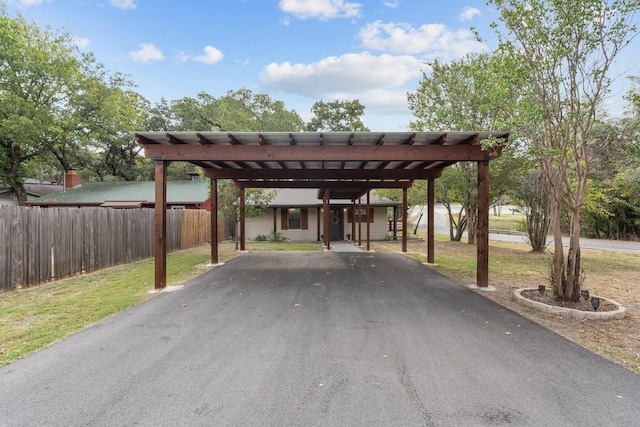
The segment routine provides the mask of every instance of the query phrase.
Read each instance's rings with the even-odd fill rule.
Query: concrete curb
[[[588,312],[569,308],[553,306],[536,301],[531,300],[526,298],[521,295],[523,291],[530,290],[538,290],[534,288],[522,288],[514,291],[514,300],[520,304],[534,309],[556,315],[566,315],[572,318],[580,320],[616,320],[623,319],[626,315],[626,309],[620,304],[607,298],[599,297],[602,300],[617,306],[616,311],[597,312],[599,311]]]

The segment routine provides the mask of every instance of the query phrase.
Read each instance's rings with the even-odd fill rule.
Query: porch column
[[[367,234],[367,241],[366,250],[370,252],[370,223],[371,217],[370,212],[371,214],[370,201],[370,191],[368,191],[367,194],[366,200],[367,208],[366,206],[367,218],[367,222],[366,226]]]
[[[319,207],[315,208],[317,209],[317,241],[320,242],[321,240],[321,208]]]
[[[427,226],[428,230],[427,241],[427,262],[430,264],[434,264],[434,253],[435,223],[435,209],[434,205],[435,201],[435,178],[428,178],[428,198],[427,202],[428,212]]]
[[[477,236],[477,287],[488,287],[489,281],[488,261],[489,259],[489,235],[488,231],[489,227],[489,158],[487,154],[484,160],[478,163],[478,213]]]
[[[351,222],[352,224],[351,229],[351,239],[352,243],[355,243],[356,239],[356,224],[355,220],[356,216],[356,212],[355,208],[356,208],[355,200],[352,200],[352,207],[351,214],[352,212]]]
[[[217,179],[211,177],[210,184],[210,190],[211,204],[210,202],[211,210],[210,212],[211,230],[210,242],[211,246],[211,264],[218,264],[219,260],[218,243],[218,204],[217,183]]]
[[[246,251],[245,238],[245,190],[243,186],[240,189],[240,251]]]
[[[405,253],[407,252],[407,193],[408,189],[405,187],[403,187],[402,192],[402,252]]]
[[[155,251],[155,289],[163,289],[166,285],[166,257],[167,253],[166,230],[166,208],[167,204],[166,197],[166,177],[167,163],[158,159],[155,163],[155,241],[154,249]]]
[[[393,227],[392,225],[393,231],[393,239],[396,240],[397,240],[397,206],[393,206]]]
[[[277,208],[272,208],[273,214],[273,230],[274,236],[276,232],[277,234]]]
[[[361,211],[362,199],[361,196],[358,200],[358,213],[357,217],[358,225],[358,246],[362,246],[362,230],[361,215]]]

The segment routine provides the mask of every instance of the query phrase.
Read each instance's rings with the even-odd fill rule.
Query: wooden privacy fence
[[[36,285],[48,281],[151,257],[154,255],[154,209],[121,209],[87,208],[48,209],[0,206],[0,292],[26,285]],[[167,215],[167,251],[173,251],[203,244],[210,238],[210,213],[202,210],[168,210]]]

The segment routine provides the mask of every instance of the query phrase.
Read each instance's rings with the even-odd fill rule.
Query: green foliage
[[[0,179],[17,190],[18,199],[21,204],[27,200],[22,183],[29,173],[29,166],[45,153],[65,135],[65,125],[72,120],[72,115],[67,106],[77,100],[78,81],[81,80],[81,63],[83,59],[75,49],[69,34],[47,30],[41,30],[33,24],[28,24],[22,17],[12,18],[6,16],[4,9],[0,10],[0,91]]]
[[[267,235],[260,235],[256,236],[254,240],[257,242],[267,242],[278,243],[287,242],[288,240],[284,234],[280,232],[275,232],[275,231]]]
[[[228,91],[225,96],[218,98],[201,91],[196,98],[187,97],[172,101],[169,107],[164,100],[154,111],[153,123],[157,126],[166,126],[170,130],[211,131],[250,131],[259,132],[282,131],[299,131],[303,129],[304,122],[295,110],[287,110],[282,101],[275,101],[265,94],[254,94],[248,89],[243,88],[236,91]]]
[[[129,133],[141,127],[147,103],[140,95],[128,89],[134,84],[126,77],[118,73],[110,73],[89,54],[81,53],[73,41],[72,35],[64,31],[42,30],[19,17],[10,19],[2,10],[0,30],[0,79],[3,89],[0,94],[0,157],[3,161],[0,167],[0,179],[19,189],[24,178],[42,176],[44,170],[50,181],[62,170],[83,168],[83,175],[92,179],[118,179],[133,180],[139,178],[144,170],[144,161],[138,156],[140,149]]]
[[[219,214],[224,218],[239,221],[240,195],[238,188],[234,186],[230,180],[217,180],[219,204]],[[248,218],[264,216],[264,209],[278,193],[274,190],[258,188],[245,189],[245,216]]]
[[[518,89],[519,81],[513,78],[503,78],[506,68],[515,66],[513,58],[494,54],[468,55],[461,60],[444,63],[437,60],[430,64],[430,73],[424,73],[417,90],[408,95],[409,107],[417,119],[411,122],[411,129],[418,131],[497,131],[509,125],[509,111],[518,101]],[[477,168],[475,164],[462,162],[445,169],[441,178],[436,181],[436,192],[438,200],[447,206],[451,225],[451,239],[458,241],[469,225],[469,243],[475,243],[477,200]],[[492,203],[514,189],[518,182],[518,175],[522,173],[525,162],[519,149],[517,139],[512,138],[506,147],[497,146],[487,147],[489,155],[495,149],[502,149],[502,156],[490,162],[490,173],[491,177],[490,198]],[[410,203],[425,204],[427,184],[415,185],[409,190]],[[455,214],[452,205],[460,204],[463,208]]]
[[[306,130],[311,131],[356,132],[368,132],[369,130],[363,123],[361,119],[365,108],[357,99],[352,101],[336,101],[330,102],[318,101],[314,103],[311,110],[314,116],[306,125]]]

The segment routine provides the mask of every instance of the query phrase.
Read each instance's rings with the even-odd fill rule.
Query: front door
[[[342,210],[339,208],[330,208],[330,221],[329,219],[330,226],[330,241],[338,241],[343,240],[343,219]]]

